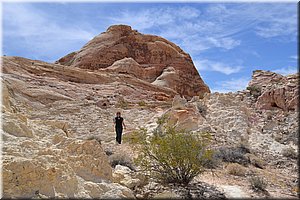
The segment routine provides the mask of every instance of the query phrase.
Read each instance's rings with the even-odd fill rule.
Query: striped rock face
[[[193,63],[191,57],[179,47],[173,43],[163,38],[158,36],[141,34],[135,30],[132,30],[130,26],[122,25],[115,25],[108,28],[107,31],[95,37],[85,45],[78,51],[69,54],[56,61],[56,63],[86,69],[98,70],[103,69],[114,70],[119,73],[125,73],[133,75],[138,78],[162,87],[167,87],[172,89],[181,95],[189,99],[194,96],[202,95],[211,91],[201,78]],[[170,77],[170,70],[173,73]]]

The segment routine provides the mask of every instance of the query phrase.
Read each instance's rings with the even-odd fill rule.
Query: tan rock
[[[173,67],[167,67],[167,68],[163,70],[162,74],[156,78],[154,82],[152,82],[152,84],[157,85],[162,87],[166,87],[174,89],[176,91],[177,88],[176,87],[178,81],[180,81],[178,73],[177,73]]]
[[[185,98],[181,98],[180,95],[176,95],[173,99],[172,106],[173,109],[185,109],[186,107],[187,100]]]
[[[168,117],[167,118],[167,123],[163,126],[173,126],[179,129],[184,129],[187,131],[193,131],[197,130],[202,127],[202,128],[207,126],[206,120],[203,117],[195,105],[187,102],[186,98],[182,98],[178,95],[177,95],[173,98],[172,107],[163,114]]]
[[[133,191],[128,188],[117,183],[113,183],[109,184],[102,183],[101,186],[107,187],[110,189],[99,197],[102,199],[125,199],[123,198],[131,199],[135,199],[135,197]]]
[[[107,68],[107,70],[118,73],[130,74],[138,78],[141,77],[139,78],[143,79],[145,75],[143,74],[143,70],[141,66],[132,58],[124,58],[120,60],[118,60],[112,64],[112,65]]]
[[[108,161],[107,157],[98,141],[94,140],[80,140],[73,138],[69,138],[64,134],[57,130],[63,129],[64,123],[55,121],[51,121],[40,123],[36,126],[39,121],[29,121],[30,128],[35,134],[30,137],[26,137],[18,139],[10,134],[11,129],[4,129],[5,141],[4,149],[5,155],[3,165],[3,197],[8,198],[32,198],[44,196],[48,198],[61,197],[65,198],[90,197],[88,193],[95,194],[96,191],[82,190],[81,185],[87,182],[99,183],[112,180],[112,170]],[[18,127],[24,122],[21,120],[16,120],[14,124]],[[42,132],[51,130],[51,134],[42,133]],[[99,194],[95,197],[100,197],[104,192]],[[10,120],[6,117],[5,121]],[[123,193],[121,196],[124,197]]]
[[[120,184],[125,186],[131,189],[133,189],[138,186],[141,185],[141,180],[133,177],[133,173],[128,167],[120,165],[116,165],[115,169],[113,173],[113,181]]]
[[[22,119],[20,119],[17,115],[11,114],[6,114],[2,117],[6,118],[3,121],[3,131],[12,135],[19,137],[33,137],[33,132],[30,127],[27,126],[26,119],[25,120],[25,124]]]

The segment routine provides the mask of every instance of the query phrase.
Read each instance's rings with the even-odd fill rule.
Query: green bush
[[[169,116],[166,114],[163,115],[157,119],[156,123],[159,125],[162,125],[166,123],[168,119]]]
[[[140,129],[138,130],[136,130],[130,133],[125,134],[123,137],[124,144],[125,142],[127,143],[129,143],[135,146],[132,146],[133,148],[138,147],[141,142],[141,141],[145,141],[147,136],[147,129],[140,127]]]
[[[246,89],[250,91],[250,93],[253,97],[258,98],[261,94],[261,88],[258,86],[248,86]]]
[[[144,170],[150,173],[152,177],[163,183],[172,183],[187,184],[196,176],[204,171],[204,163],[212,157],[212,151],[208,149],[211,138],[210,134],[206,133],[197,133],[187,132],[183,130],[179,131],[172,127],[168,127],[163,131],[163,135],[154,134],[146,140],[146,135],[147,131],[145,129],[135,132],[136,136],[132,137],[132,141],[135,141],[140,151],[138,158],[134,161]]]
[[[263,178],[256,176],[252,177],[249,180],[251,188],[256,191],[265,191],[267,186],[267,182],[265,182]]]

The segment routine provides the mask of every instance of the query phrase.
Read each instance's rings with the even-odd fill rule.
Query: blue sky
[[[2,22],[3,26],[2,47],[3,54],[7,55],[18,56],[52,62],[69,53],[78,50],[93,37],[105,31],[112,24],[126,24],[142,33],[159,35],[173,42],[179,46],[192,57],[193,61],[201,76],[213,92],[227,92],[245,89],[251,78],[252,71],[258,69],[274,71],[284,75],[297,72],[297,16],[297,3],[215,3],[194,2],[186,3],[148,3],[125,3],[97,2],[89,3],[77,2],[27,3],[3,3],[2,9]]]

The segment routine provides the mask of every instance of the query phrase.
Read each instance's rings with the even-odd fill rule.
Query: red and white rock
[[[127,73],[141,79],[164,87],[168,87],[173,89],[180,94],[185,96],[189,99],[195,96],[210,92],[208,86],[204,83],[194,65],[190,55],[186,53],[179,47],[173,43],[159,36],[149,35],[142,34],[135,30],[132,30],[130,26],[124,25],[115,25],[108,28],[106,32],[102,33],[91,40],[78,51],[67,55],[56,62],[65,65],[94,70],[105,68],[122,73]],[[173,71],[176,75],[176,81],[172,80],[172,81],[163,74],[167,68],[169,69],[174,69]],[[159,83],[158,83],[157,79],[164,81]]]

